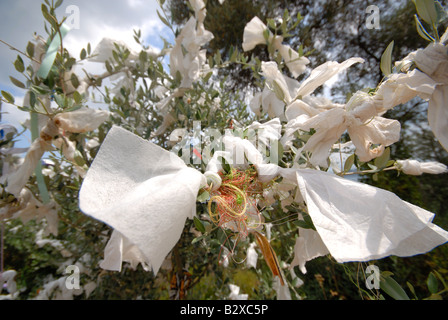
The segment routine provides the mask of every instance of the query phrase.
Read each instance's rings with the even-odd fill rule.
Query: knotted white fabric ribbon
[[[286,169],[280,169],[280,175],[290,177],[295,174],[297,178],[297,182],[316,230],[306,229],[300,230],[300,236],[297,240],[295,250],[295,257],[291,265],[299,265],[302,271],[307,271],[304,267],[306,261],[330,253],[338,262],[365,261],[383,258],[392,255],[403,257],[425,253],[448,241],[448,232],[433,224],[434,214],[400,199],[395,194],[385,190],[320,171],[306,169],[302,170]]]
[[[291,48],[290,46],[282,44],[283,37],[279,36],[274,36],[264,23],[257,17],[255,16],[245,27],[243,35],[243,42],[242,46],[244,51],[249,51],[254,49],[257,45],[266,44],[266,41],[272,43],[275,50],[278,50],[286,65],[294,77],[296,78],[306,70],[306,65],[310,63],[309,59],[304,56],[300,57],[299,53]],[[265,37],[265,32],[267,32],[267,40]]]
[[[354,57],[346,60],[341,63],[334,61],[329,61],[313,69],[309,77],[301,83],[284,75],[279,71],[277,63],[272,61],[268,62],[262,62],[262,74],[266,80],[266,85],[263,91],[256,94],[251,102],[250,107],[255,114],[260,114],[261,108],[272,118],[274,117],[285,118],[290,121],[292,116],[297,113],[297,109],[304,112],[309,114],[318,112],[323,110],[318,110],[312,111],[311,103],[315,105],[318,100],[324,101],[319,99],[310,96],[315,90],[333,77],[355,64],[365,62],[362,58]],[[338,104],[333,104],[333,107],[338,107]],[[303,101],[307,99],[308,103]]]
[[[287,123],[285,135],[282,141],[286,145],[293,137],[293,133],[299,130],[307,132],[313,129],[317,131],[309,138],[302,151],[310,151],[312,155],[310,160],[312,164],[321,166],[325,168],[328,166],[327,161],[330,151],[333,145],[340,137],[347,130],[353,143],[356,147],[356,153],[361,161],[366,162],[381,155],[385,147],[390,145],[399,140],[401,127],[399,122],[381,117],[374,117],[370,120],[362,120],[358,118],[356,112],[348,112],[343,108],[336,108],[320,113],[310,118],[308,118],[305,114]],[[372,148],[374,144],[379,146]]]
[[[424,173],[435,174],[439,174],[444,173],[448,171],[447,166],[441,163],[433,161],[424,162],[420,162],[416,160],[407,159],[409,160],[397,160],[398,169],[399,169],[404,173],[410,175],[421,175]]]
[[[188,167],[178,156],[115,125],[109,132],[87,174],[81,188],[79,198],[80,209],[86,214],[111,226],[115,231],[105,251],[105,259],[101,266],[106,269],[121,270],[121,261],[128,261],[148,265],[156,275],[161,264],[180,238],[187,218],[193,218],[196,211],[196,200],[199,188],[205,184],[205,177],[198,171]]]
[[[429,99],[428,112],[428,122],[435,136],[443,147],[448,151],[448,46],[441,43],[432,43],[424,49],[416,50],[414,60],[418,68],[433,80],[438,83],[430,100]],[[447,31],[444,36],[446,37]]]

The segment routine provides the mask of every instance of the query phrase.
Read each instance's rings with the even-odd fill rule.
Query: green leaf
[[[207,83],[213,74],[213,72],[209,72],[203,79],[203,82],[206,83]]]
[[[75,73],[72,73],[70,80],[72,84],[75,88],[75,89],[79,87],[80,83],[78,79],[78,78]]]
[[[32,112],[32,109],[30,107],[22,106],[18,106],[17,108],[22,111],[27,112]]]
[[[382,277],[390,277],[394,275],[392,272],[388,271],[382,271],[381,274]]]
[[[226,242],[228,237],[224,230],[221,228],[220,227],[217,231],[217,238],[220,243],[223,244]]]
[[[416,24],[417,31],[420,36],[426,40],[432,42],[436,40],[428,33],[419,20],[417,15],[414,15],[414,17]]]
[[[70,112],[75,111],[81,108],[83,106],[81,105],[75,105],[71,107],[69,107],[64,109],[64,112]]]
[[[354,164],[355,158],[355,154],[353,154],[349,156],[346,160],[344,166],[344,172],[346,172],[350,171],[350,170]]]
[[[380,279],[380,287],[383,291],[396,300],[410,300],[410,299],[404,290],[390,275],[386,276],[382,273]]]
[[[49,13],[47,6],[44,4],[41,5],[41,10],[44,16],[44,17],[50,14]]]
[[[276,29],[276,24],[274,19],[267,19],[267,25],[272,29]]]
[[[25,69],[24,63],[22,58],[18,54],[16,61],[14,63],[15,68],[18,72],[23,73]]]
[[[80,104],[82,102],[82,98],[81,94],[77,91],[76,90],[73,94],[73,99],[74,99],[76,104]]]
[[[312,226],[307,223],[306,221],[302,220],[298,220],[294,221],[294,224],[301,228],[306,229],[312,229]]]
[[[14,85],[15,85],[20,88],[26,88],[25,84],[15,78],[11,76],[9,77],[11,81]]]
[[[218,49],[214,57],[215,63],[216,65],[220,65],[222,63],[222,59],[221,54],[219,50]]]
[[[148,53],[146,51],[142,50],[139,54],[139,60],[142,65],[145,65],[145,62],[149,60],[148,55]]]
[[[433,273],[437,276],[438,280],[440,280],[442,284],[445,289],[448,289],[448,287],[444,279],[440,273],[435,270],[433,270]]]
[[[50,197],[46,183],[42,173],[42,165],[40,161],[38,161],[37,165],[34,171],[35,173],[37,183],[40,195],[42,199],[42,202],[45,204],[49,203],[50,199]],[[31,132],[32,140],[36,140],[37,139],[39,135],[38,122],[38,117],[37,113],[31,113],[30,116],[31,128]]]
[[[57,2],[56,2],[54,7],[55,9],[59,7],[63,2],[63,0],[57,0]]]
[[[263,32],[263,37],[265,38],[266,42],[268,41],[270,36],[270,32],[268,28],[266,28]]]
[[[220,157],[217,158],[220,160],[223,170],[225,174],[229,174],[231,172],[231,168],[230,166],[225,159],[226,158]]]
[[[386,76],[390,75],[392,72],[392,53],[394,45],[394,41],[391,41],[383,53],[382,57],[381,58],[380,66],[382,73]]]
[[[279,164],[280,160],[283,158],[284,150],[282,142],[281,144],[278,140],[276,141],[272,141],[270,148],[269,161],[269,163],[272,163]]]
[[[28,55],[30,58],[34,57],[35,47],[34,43],[30,42],[28,42],[28,44],[26,48],[26,51]]]
[[[431,25],[431,26],[436,24],[437,22],[437,13],[434,0],[414,0],[414,4],[415,4],[418,15],[426,22]]]
[[[80,166],[84,166],[86,163],[80,151],[79,150],[75,150],[74,160],[76,164]]]
[[[171,27],[171,26],[167,20],[160,14],[158,10],[157,9],[157,14],[159,18],[166,26]]]
[[[29,103],[30,101],[29,106],[32,108],[30,109],[34,109],[36,104],[36,100],[37,101],[35,92],[31,91],[29,91],[29,98],[30,96]]]
[[[65,64],[65,66],[66,70],[70,70],[76,63],[76,59],[72,57],[71,57],[69,58],[68,58]]]
[[[288,205],[284,207],[288,210],[288,211],[292,213],[296,213],[300,212],[300,210],[294,206],[292,205]]]
[[[87,57],[87,53],[85,49],[83,48],[81,51],[80,55],[80,59],[83,60]]]
[[[109,61],[107,60],[106,59],[105,66],[106,68],[109,73],[112,73],[113,72],[113,68]]]
[[[273,90],[276,96],[279,100],[284,101],[285,95],[282,89],[278,83],[274,80],[273,83]]]
[[[379,169],[385,168],[388,163],[390,159],[390,148],[386,148],[381,156],[376,158],[374,161],[374,165]]]
[[[114,60],[118,63],[120,63],[120,58],[117,52],[118,51],[113,50],[112,53]]]
[[[205,233],[205,227],[201,221],[196,217],[194,217],[194,224],[197,230],[201,232],[201,233]]]
[[[9,103],[14,104],[15,100],[13,96],[8,92],[1,90],[1,94],[4,99]]]
[[[205,238],[206,238],[207,235],[202,235],[198,237],[193,239],[191,243],[192,244],[193,244],[202,240]]]
[[[416,295],[415,290],[413,286],[410,282],[408,282],[406,283],[409,289],[414,296],[416,300],[417,299],[418,299]]]
[[[237,48],[233,48],[234,51],[232,53],[229,61],[232,62],[236,62],[238,55],[239,52],[238,52]]]
[[[62,108],[68,107],[66,105],[67,101],[65,96],[62,94],[55,94],[54,96],[54,100],[58,105],[59,106]]]
[[[197,201],[199,202],[203,202],[209,199],[210,195],[209,192],[205,191],[204,191],[197,197]]]
[[[45,19],[50,23],[52,27],[56,30],[58,29],[57,21],[55,17],[49,13],[47,6],[44,5],[46,4],[42,4],[41,7],[42,13]]]
[[[431,272],[428,277],[427,281],[427,285],[429,290],[432,294],[434,294],[438,292],[438,281],[435,275]]]
[[[34,85],[33,86],[32,84],[31,89],[35,94],[40,95],[46,95],[50,93],[50,91],[41,87]]]
[[[303,214],[303,218],[304,220],[311,229],[316,230],[313,222],[311,218],[308,214]]]

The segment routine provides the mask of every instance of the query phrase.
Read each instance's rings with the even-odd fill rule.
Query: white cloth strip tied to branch
[[[45,152],[53,149],[51,143],[53,137],[59,134],[59,131],[53,121],[49,121],[46,126],[42,130],[40,136],[31,145],[25,157],[24,161],[18,169],[10,174],[6,179],[7,181],[6,191],[13,194],[17,198],[19,198],[21,191],[34,171],[38,163]]]
[[[295,261],[303,271],[306,260],[326,253],[324,247],[338,262],[361,261],[366,261],[378,259],[393,255],[403,257],[425,253],[448,241],[448,233],[432,223],[434,214],[402,200],[391,192],[336,176],[332,174],[315,170],[297,170],[296,174],[299,187],[318,235],[322,240],[322,244],[316,239],[317,235],[310,230],[308,235],[301,232],[299,236],[304,238],[306,249],[304,254],[302,244],[297,244],[295,250],[296,255]]]
[[[165,258],[180,238],[186,219],[194,217],[196,210],[196,199],[200,187],[205,185],[205,177],[198,171],[187,167],[181,159],[172,153],[115,125],[109,132],[87,174],[81,188],[79,197],[80,209],[85,213],[111,226],[115,231],[107,246],[102,267],[111,270],[121,270],[121,261],[139,262],[148,266],[156,275]]]
[[[74,147],[70,144],[66,145],[65,142],[58,140],[59,137],[64,135],[64,131],[76,133],[80,133],[94,130],[109,117],[110,111],[97,110],[84,107],[74,111],[56,114],[53,118],[48,119],[44,127],[41,129],[39,138],[34,141],[30,147],[21,166],[15,171],[10,174],[6,177],[7,183],[6,191],[11,193],[18,198],[21,191],[34,171],[38,163],[46,151],[54,150],[52,144],[62,147],[63,154],[67,156],[69,161],[74,161],[74,153],[65,152],[70,149],[74,152]]]
[[[448,151],[448,46],[441,43],[433,43],[424,49],[416,50],[414,60],[418,68],[436,82],[438,83],[430,100],[429,99],[428,112],[428,122],[435,136],[439,141],[443,148]]]
[[[24,224],[33,219],[40,220],[44,218],[47,222],[44,235],[52,234],[56,236],[58,235],[58,213],[59,207],[57,203],[53,200],[45,204],[36,199],[30,190],[23,188],[18,199],[17,205],[4,207],[0,211],[0,215],[7,218],[12,217],[13,219],[20,218]]]
[[[424,96],[419,95],[425,100],[429,100],[428,109],[428,122],[432,131],[444,149],[448,151],[448,52],[448,47],[446,43],[447,39],[448,29],[446,30],[439,43],[431,43],[426,48],[417,50],[411,53],[401,61],[395,63],[396,66],[402,66],[404,70],[414,63],[416,68],[411,72],[399,74],[392,74],[391,81],[395,78],[401,87],[406,86],[409,88],[423,92]],[[391,100],[384,95],[385,100]],[[389,81],[384,84],[387,85]]]
[[[433,161],[424,162],[420,162],[416,160],[397,160],[397,166],[399,170],[406,174],[411,175],[422,175],[423,173],[436,174],[440,174],[448,172],[447,166],[441,163]]]
[[[326,109],[340,107],[341,105],[334,103],[330,103],[324,99],[313,97],[312,94],[317,88],[323,85],[333,77],[355,64],[364,62],[363,58],[353,57],[339,63],[335,61],[329,61],[313,69],[310,75],[301,83],[284,75],[279,71],[277,63],[272,61],[268,62],[262,62],[261,69],[266,81],[263,91],[255,94],[250,106],[253,112],[259,115],[263,112],[268,114],[271,119],[277,117],[281,120],[286,120],[290,121],[294,120],[293,115],[297,117],[303,114],[312,116]],[[323,108],[315,107],[323,103]]]

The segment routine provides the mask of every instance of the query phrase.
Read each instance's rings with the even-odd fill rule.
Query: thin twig
[[[1,42],[8,46],[10,49],[18,52],[35,62],[40,64],[40,61],[37,60],[32,57],[29,56],[29,55],[18,49],[6,42],[0,39],[0,43]]]

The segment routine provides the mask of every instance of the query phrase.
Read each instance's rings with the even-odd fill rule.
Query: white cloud
[[[156,12],[159,7],[155,0],[146,1],[132,0],[125,1],[121,0],[106,1],[102,0],[89,1],[85,0],[75,3],[79,6],[80,22],[79,29],[72,30],[66,37],[65,42],[68,50],[76,56],[89,41],[93,48],[100,42],[103,37],[107,37],[125,42],[132,48],[139,49],[139,45],[133,40],[134,30],[141,30],[143,38],[146,40],[146,44],[161,49],[162,43],[159,38],[160,34],[168,38],[172,36],[169,30],[159,19]]]

